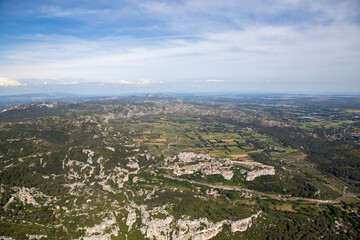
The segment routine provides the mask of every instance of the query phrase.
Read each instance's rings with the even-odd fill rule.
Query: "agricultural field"
[[[9,239],[303,239],[357,239],[360,234],[359,200],[360,188],[360,130],[360,97],[326,96],[255,96],[244,97],[239,96],[197,97],[166,97],[162,98],[144,97],[119,98],[111,101],[96,99],[90,101],[71,103],[56,102],[51,104],[34,103],[12,106],[0,111],[0,238]]]

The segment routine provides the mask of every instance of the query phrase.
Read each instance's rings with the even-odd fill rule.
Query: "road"
[[[332,199],[326,200],[308,198],[298,197],[289,197],[278,195],[260,192],[258,191],[240,187],[236,186],[232,186],[216,185],[189,180],[175,177],[168,175],[164,175],[162,176],[173,180],[182,181],[184,181],[192,184],[206,186],[218,189],[229,190],[233,191],[246,192],[248,193],[260,195],[262,197],[273,199],[281,201],[305,201],[312,202],[320,204],[333,204],[338,203],[344,199],[348,197],[354,197],[358,198],[358,196],[354,194],[344,192],[343,196],[336,199]]]
[[[163,149],[162,152],[163,154],[165,150],[169,150],[170,148],[170,146],[175,145],[178,143],[178,138],[185,133],[182,133],[176,136],[176,142],[174,143],[168,143],[168,145],[167,149]]]

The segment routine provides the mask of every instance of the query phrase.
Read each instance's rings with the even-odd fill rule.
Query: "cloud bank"
[[[22,84],[18,82],[19,81],[8,79],[9,78],[0,77],[0,87],[14,87],[19,86]]]
[[[23,5],[16,11],[4,8],[4,15],[0,17],[4,26],[18,25],[20,28],[4,28],[5,37],[0,43],[4,46],[0,50],[0,74],[23,82],[27,79],[38,79],[53,84],[57,83],[54,79],[65,79],[70,83],[76,82],[80,84],[99,82],[106,84],[128,85],[141,87],[161,83],[170,87],[179,86],[185,89],[195,82],[203,83],[202,89],[210,89],[212,84],[205,83],[221,83],[229,89],[238,90],[248,89],[255,90],[320,90],[360,91],[360,20],[360,2],[355,0],[333,1],[282,0],[226,1],[209,0],[175,1],[94,1],[90,4],[75,3],[66,0],[59,2],[49,2],[35,1],[31,4]],[[17,33],[17,29],[27,29]]]
[[[213,79],[215,80],[206,80],[206,82],[217,83],[224,82],[224,80],[219,80]]]

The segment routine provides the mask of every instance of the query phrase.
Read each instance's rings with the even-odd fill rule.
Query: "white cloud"
[[[299,29],[287,26],[263,26],[249,27],[240,31],[227,31],[204,34],[195,39],[161,39],[155,44],[144,42],[138,42],[134,39],[123,40],[107,38],[83,41],[64,41],[59,35],[57,40],[52,39],[37,45],[32,44],[20,46],[3,54],[3,58],[11,60],[8,64],[0,65],[0,70],[10,73],[9,77],[17,79],[28,78],[39,78],[46,79],[57,78],[78,79],[79,83],[83,81],[92,82],[102,81],[117,84],[140,85],[147,85],[153,83],[141,77],[145,75],[158,81],[173,81],[185,78],[217,80],[222,79],[240,79],[252,77],[260,78],[268,76],[294,76],[303,77],[305,73],[309,76],[313,73],[321,73],[324,77],[335,75],[326,70],[342,72],[354,72],[350,67],[359,62],[360,50],[358,40],[360,36],[359,28],[354,26],[331,26],[314,26],[313,28]],[[127,80],[111,80],[117,77]],[[163,70],[166,69],[166,77]]]
[[[211,79],[213,80],[206,80],[206,82],[216,83],[223,82],[225,81],[223,80]]]
[[[58,85],[78,85],[78,82],[76,81],[64,81],[66,82],[55,83]]]
[[[22,84],[15,80],[7,79],[9,78],[0,77],[0,87],[11,87],[18,86],[22,85]]]
[[[71,16],[76,15],[74,16],[85,15],[89,15],[106,14],[110,12],[110,9],[99,9],[101,10],[95,9],[97,10],[91,9],[82,9],[78,8],[70,9],[66,9],[66,10],[57,6],[45,6],[41,7],[41,12],[45,14],[45,16],[50,17],[62,17]]]
[[[100,82],[104,85],[109,84],[116,84],[133,85],[147,85],[156,84],[156,82],[151,81],[147,79],[142,79],[138,81],[119,80],[113,81],[108,81]]]
[[[136,84],[141,85],[149,85],[153,83],[149,80],[147,79],[142,79]]]
[[[124,80],[116,80],[118,81],[103,82],[103,84],[109,83],[114,84],[127,84],[128,85],[133,84],[135,83]]]
[[[48,16],[83,18],[86,23],[92,19],[97,24],[100,19],[108,22],[120,20],[115,16],[142,16],[144,21],[134,22],[134,18],[129,18],[131,31],[124,30],[107,33],[105,25],[104,34],[89,38],[72,35],[57,35],[49,34],[30,36],[21,44],[12,44],[0,51],[0,72],[5,72],[9,78],[18,79],[32,78],[46,80],[49,85],[57,83],[53,78],[65,79],[73,84],[93,83],[99,85],[128,85],[132,87],[158,84],[162,82],[191,81],[195,79],[205,79],[199,82],[231,84],[235,82],[268,80],[273,83],[280,79],[292,81],[337,79],[358,78],[360,71],[358,67],[360,63],[360,29],[358,24],[353,21],[360,11],[354,0],[340,1],[276,0],[269,4],[262,0],[247,1],[241,0],[231,0],[227,1],[209,0],[155,1],[135,1],[129,5],[138,4],[142,6],[124,14],[118,14],[118,4],[113,8],[96,10],[83,8],[43,7],[39,11]],[[145,30],[141,38],[132,32],[136,28],[141,29],[146,19],[151,19],[158,28],[155,35]],[[206,87],[217,87],[223,84],[207,84]],[[99,29],[102,25],[97,25],[93,29]],[[95,14],[102,14],[101,17],[94,17]],[[359,82],[351,81],[359,87]],[[157,80],[155,82],[141,77]],[[177,34],[176,38],[171,38],[173,34]]]

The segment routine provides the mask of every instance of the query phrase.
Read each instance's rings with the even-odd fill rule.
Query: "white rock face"
[[[266,168],[258,170],[250,171],[249,170],[246,174],[246,179],[247,181],[251,181],[255,179],[257,177],[265,175],[275,175],[275,168],[271,166],[267,166]]]
[[[145,237],[150,239],[169,240],[171,235],[173,240],[187,240],[191,239],[196,240],[208,240],[214,237],[223,230],[223,225],[228,224],[231,228],[231,232],[246,231],[252,224],[253,220],[260,216],[261,211],[247,218],[236,221],[226,220],[214,223],[205,218],[192,220],[187,216],[183,216],[179,219],[177,221],[165,210],[167,206],[159,207],[149,210],[146,205],[137,206],[135,203],[131,203],[126,209],[128,211],[128,215],[126,223],[131,231],[131,227],[136,220],[135,208],[141,211],[141,226],[140,230]],[[153,216],[160,213],[166,216],[164,219],[153,218]]]
[[[112,147],[107,147],[105,148],[111,151],[115,152],[115,149]]]
[[[27,234],[27,236],[29,240],[32,239],[40,239],[45,238],[46,239],[49,237],[46,235],[33,235]]]
[[[0,239],[3,240],[16,240],[14,238],[5,236],[0,236]]]
[[[229,170],[225,170],[221,172],[221,175],[225,178],[223,179],[230,180],[231,180],[234,174],[233,171]]]
[[[63,159],[62,163],[62,167],[67,170],[67,178],[71,180],[75,180],[76,181],[66,185],[71,188],[70,194],[76,195],[76,191],[80,190],[84,190],[87,182],[90,177],[94,177],[99,180],[98,184],[102,187],[103,190],[114,193],[121,191],[120,189],[123,188],[123,184],[129,180],[129,174],[137,174],[140,169],[137,158],[135,156],[127,158],[128,162],[127,167],[131,168],[131,171],[125,168],[121,168],[119,164],[111,169],[105,169],[104,162],[107,160],[100,156],[96,159],[94,159],[95,152],[86,148],[81,151],[86,154],[88,158],[86,163],[75,160],[70,160],[67,156]],[[112,182],[116,184],[114,185],[116,186],[108,184]],[[95,172],[99,174],[94,175]],[[72,149],[70,147],[69,151]]]
[[[159,188],[160,187],[154,187],[152,191],[148,193],[145,199],[146,200],[150,200],[151,198]]]
[[[207,240],[215,237],[220,231],[221,233],[223,224],[227,222],[227,220],[224,220],[220,222],[216,223],[209,222],[206,218],[201,218],[203,219],[192,220],[184,219],[186,220],[181,219],[177,221],[177,225],[179,228],[179,232],[173,232],[173,239],[176,240],[186,240],[192,238],[190,239],[199,240]],[[201,226],[207,226],[203,229],[201,229]]]
[[[178,154],[178,158],[180,162],[173,163],[176,159],[176,157],[169,157],[164,160],[165,164],[167,164],[167,169],[171,169],[176,176],[180,176],[186,174],[193,174],[198,171],[200,171],[206,175],[211,175],[218,174],[223,176],[227,180],[231,180],[234,174],[234,172],[230,169],[232,165],[243,165],[252,169],[257,169],[252,171],[242,170],[242,172],[246,177],[246,181],[251,181],[260,176],[267,175],[275,175],[275,167],[266,165],[256,162],[248,162],[232,161],[226,158],[220,160],[212,157],[207,154],[198,154],[191,152],[183,152]],[[201,162],[194,164],[190,164],[198,160]]]
[[[76,195],[79,188],[81,188],[85,186],[86,185],[82,182],[78,182],[74,183],[68,184],[64,184],[64,186],[69,187],[70,187],[69,193],[73,195]]]
[[[45,201],[44,205],[47,205],[51,198],[41,192],[39,192],[34,188],[28,189],[30,188],[20,187],[22,188],[16,187],[12,187],[14,188],[12,189],[16,191],[16,193],[12,194],[11,198],[8,201],[2,208],[6,211],[9,204],[10,204],[16,200],[20,201],[23,205],[28,204],[30,204],[38,208],[41,207],[41,204],[37,202],[36,198],[37,199],[41,201]]]
[[[147,210],[147,205],[142,205],[138,206],[132,202],[131,207],[135,208],[141,211],[141,221],[142,225],[140,230],[147,238],[152,239],[162,240],[166,240],[170,239],[170,234],[172,230],[172,226],[174,221],[174,217],[169,215],[169,213],[165,209],[169,206],[165,205],[161,207],[156,207],[150,210]],[[152,217],[152,216],[158,214],[162,214],[167,217],[164,219],[160,219]],[[130,224],[130,221],[133,216],[131,216],[129,221],[129,214],[128,219]],[[132,210],[128,210],[130,215]]]
[[[234,232],[240,231],[242,232],[247,230],[249,226],[250,228],[253,220],[259,217],[262,211],[259,211],[259,212],[247,218],[237,221],[232,222],[230,225],[231,227],[231,231]]]
[[[265,175],[274,175],[276,174],[275,169],[273,166],[266,165],[258,162],[247,162],[231,161],[232,164],[235,164],[244,165],[251,168],[251,169],[258,168],[262,168],[250,171],[245,170],[241,170],[241,173],[245,175],[247,181],[251,181],[255,179],[257,177]]]
[[[261,211],[247,218],[237,221],[225,220],[215,223],[210,222],[205,218],[193,220],[185,219],[181,219],[177,221],[177,225],[179,229],[177,233],[174,229],[173,234],[173,240],[186,240],[190,239],[199,240],[207,240],[215,237],[218,233],[222,231],[224,224],[230,224],[232,232],[242,231],[246,231],[252,224],[253,220],[260,216],[261,212]],[[203,229],[200,227],[203,226]]]
[[[84,149],[83,152],[84,153],[88,155],[87,163],[88,162],[90,164],[92,164],[93,161],[92,158],[94,156],[94,152],[93,151],[88,149]]]
[[[140,230],[147,238],[152,239],[162,240],[166,240],[170,239],[169,237],[169,233],[170,233],[172,229],[169,225],[173,222],[174,218],[173,216],[169,216],[165,219],[156,219],[148,220],[146,221],[146,225],[141,227]]]
[[[88,152],[88,150],[82,150],[85,151],[87,155],[88,153],[88,158],[87,162],[89,163],[85,163],[75,160],[69,160],[67,156],[63,159],[62,164],[63,169],[67,168],[67,178],[72,180],[76,180],[77,182],[76,183],[68,184],[67,186],[71,187],[71,189],[70,193],[74,195],[76,195],[76,191],[73,189],[83,186],[85,181],[94,174],[95,169],[96,167],[89,164],[92,164],[92,157],[94,153],[95,152]]]
[[[6,192],[5,191],[4,186],[3,184],[0,184],[0,200],[2,197],[2,193]]]
[[[139,170],[140,168],[138,162],[138,161],[135,157],[131,157],[127,159],[129,161],[127,165],[128,167],[134,169]],[[135,175],[137,172],[136,170],[136,172]]]
[[[146,156],[147,161],[153,160],[156,158],[150,154],[146,154],[145,156]]]
[[[116,220],[115,216],[111,213],[111,216],[107,218],[101,223],[92,227],[88,227],[84,228],[85,232],[85,237],[84,237],[80,239],[89,240],[106,240],[111,239],[111,236],[118,236],[119,228],[116,224]]]
[[[129,208],[125,209],[128,211],[128,215],[127,217],[126,224],[128,227],[128,233],[131,229],[133,224],[135,223],[136,219],[136,213],[134,209]]]
[[[56,105],[56,103],[43,103],[38,106],[41,107],[54,108]]]

